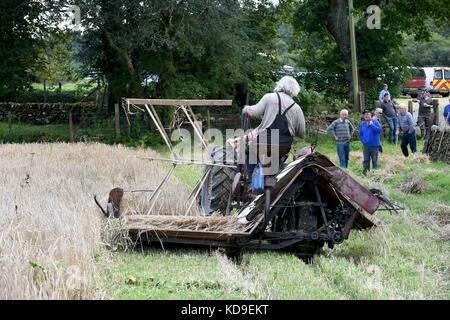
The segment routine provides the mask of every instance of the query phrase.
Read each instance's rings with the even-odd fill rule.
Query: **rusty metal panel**
[[[348,197],[353,202],[357,204],[367,212],[373,214],[377,209],[379,205],[379,199],[349,175],[340,169],[336,167],[332,168],[327,168],[332,174],[330,178],[331,183],[334,185],[338,192]]]

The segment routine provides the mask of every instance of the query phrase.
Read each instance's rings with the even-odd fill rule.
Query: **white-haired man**
[[[372,118],[372,120],[376,120],[381,123],[381,118],[383,114],[383,110],[380,108],[376,108],[374,114]]]
[[[273,93],[265,94],[259,102],[255,105],[245,106],[242,112],[252,117],[262,117],[261,123],[254,131],[251,139],[257,137],[258,144],[260,143],[278,147],[279,158],[281,159],[289,153],[292,145],[294,136],[304,138],[305,134],[305,120],[303,112],[300,106],[295,103],[293,97],[297,96],[300,91],[300,87],[297,81],[291,76],[285,76],[280,79],[275,88]],[[278,139],[274,138],[278,135]]]
[[[348,166],[350,147],[350,140],[355,130],[351,122],[347,119],[348,115],[348,110],[342,109],[340,112],[340,118],[332,122],[330,126],[328,126],[326,130],[329,134],[333,136],[336,142],[336,148],[340,163],[340,168],[347,168]]]

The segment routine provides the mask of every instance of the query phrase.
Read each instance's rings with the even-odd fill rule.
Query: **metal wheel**
[[[225,214],[231,196],[233,179],[238,171],[236,169],[228,167],[222,167],[212,166],[210,174],[208,178],[203,185],[199,195],[199,204],[203,212],[208,215],[217,212]],[[219,163],[227,163],[227,160],[233,159],[233,154],[229,153],[233,151],[225,148],[215,147],[210,156],[212,162]],[[211,166],[205,166],[205,172],[211,168]]]

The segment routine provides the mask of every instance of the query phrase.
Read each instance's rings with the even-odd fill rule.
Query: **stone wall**
[[[96,114],[101,111],[95,109],[95,104],[91,103],[0,103],[0,121],[8,121],[8,114],[10,113],[12,122],[18,122],[37,125],[54,124],[67,123],[69,120],[69,111],[72,110],[73,122],[78,124],[85,114]]]

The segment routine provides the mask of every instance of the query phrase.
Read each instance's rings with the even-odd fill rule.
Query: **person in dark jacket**
[[[416,153],[416,140],[415,123],[412,115],[408,112],[405,104],[399,104],[399,112],[398,119],[399,127],[403,134],[402,138],[401,145],[402,152],[405,157],[409,157],[408,146],[409,145],[414,158]]]
[[[365,176],[370,169],[370,161],[374,170],[378,168],[378,154],[381,146],[381,142],[380,137],[382,129],[380,123],[376,120],[372,120],[372,116],[370,111],[366,110],[363,112],[364,118],[359,130],[359,135],[360,139],[363,144],[363,158],[364,156],[363,165],[363,173]]]
[[[434,115],[433,112],[433,100],[429,92],[424,92],[422,96],[417,99],[412,100],[419,103],[419,108],[417,125],[420,127],[421,133],[421,138],[424,138],[427,142],[431,133],[431,129],[433,122]]]
[[[383,111],[383,116],[384,116],[389,127],[389,143],[395,143],[395,133],[398,127],[397,120],[397,111],[395,106],[391,100],[390,95],[386,93],[380,107]]]

